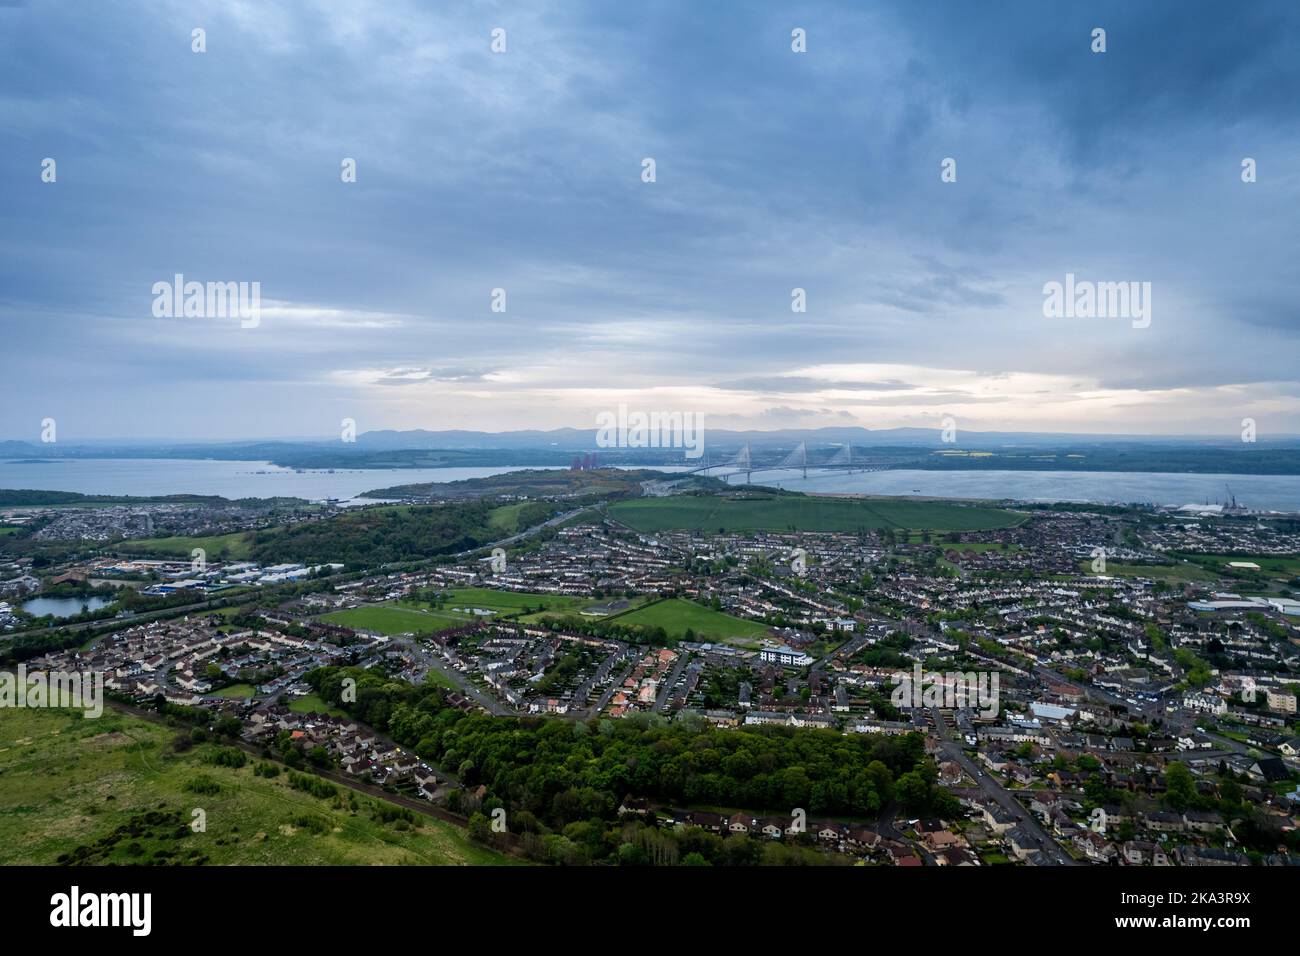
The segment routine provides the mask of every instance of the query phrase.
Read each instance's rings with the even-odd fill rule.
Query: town
[[[344,562],[281,564],[90,554],[39,569],[21,556],[8,565],[11,601],[56,587],[105,586],[226,605],[136,621],[119,615],[92,645],[57,648],[27,658],[27,670],[98,670],[115,698],[135,706],[166,705],[233,723],[243,744],[445,807],[477,806],[494,795],[410,745],[365,725],[322,691],[318,674],[368,672],[413,688],[435,688],[444,707],[499,719],[657,722],[699,728],[919,740],[937,786],[951,797],[947,816],[908,816],[897,804],[884,813],[811,817],[803,807],[779,817],[739,807],[728,813],[621,793],[616,816],[643,825],[805,845],[836,858],[899,866],[1292,864],[1300,794],[1300,737],[1295,706],[1300,679],[1300,529],[1293,520],[1170,509],[1006,506],[997,527],[971,530],[794,530],[673,528],[668,509],[647,524],[645,509],[700,499],[660,495],[575,510],[537,536],[393,571],[346,573]],[[720,498],[736,508],[785,504],[748,488]],[[964,676],[985,690],[980,701],[952,693]],[[933,693],[898,693],[914,677],[931,681]],[[951,524],[961,528],[971,509],[950,505]],[[69,525],[63,514],[37,532]]]

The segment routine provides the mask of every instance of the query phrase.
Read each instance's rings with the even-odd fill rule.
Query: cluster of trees
[[[341,562],[353,569],[370,568],[380,564],[420,560],[477,548],[501,536],[490,521],[495,505],[482,499],[445,505],[357,509],[327,519],[256,532],[251,543],[251,558],[267,565],[282,562],[322,563]],[[519,525],[541,521],[557,512],[558,504],[534,501],[519,510]]]
[[[875,644],[866,646],[853,655],[851,663],[879,667],[895,667],[903,669],[910,669],[912,661],[900,652],[911,646],[913,642],[909,636],[900,631],[894,631]]]
[[[1168,809],[1180,812],[1190,809],[1217,811],[1229,823],[1242,848],[1253,857],[1274,852],[1283,845],[1292,853],[1300,851],[1300,832],[1283,828],[1282,821],[1268,814],[1245,797],[1243,785],[1250,783],[1246,776],[1236,774],[1222,761],[1218,769],[1215,794],[1204,793],[1197,786],[1197,779],[1182,762],[1170,762],[1164,774],[1166,789],[1163,800]]]
[[[1170,761],[1163,774],[1165,789],[1161,802],[1166,809],[1179,813],[1191,810],[1219,812],[1226,826],[1230,826],[1240,847],[1259,863],[1259,857],[1275,852],[1281,844],[1293,852],[1300,850],[1300,832],[1282,829],[1279,819],[1266,813],[1247,799],[1243,788],[1250,782],[1244,775],[1234,774],[1226,763],[1221,762],[1212,788],[1198,787],[1198,779],[1183,762]],[[1099,772],[1100,762],[1088,755],[1081,755],[1073,769],[1094,771],[1085,783],[1086,809],[1113,804],[1124,806],[1131,812],[1142,806],[1133,791],[1107,787]],[[1114,831],[1117,840],[1135,839],[1139,832],[1133,821],[1126,821]],[[1064,767],[1066,762],[1059,756],[1053,763],[1054,767]]]
[[[811,816],[874,819],[891,800],[911,814],[956,814],[954,798],[938,787],[935,763],[925,756],[921,735],[885,737],[774,727],[715,729],[703,721],[680,717],[671,723],[646,715],[621,720],[601,719],[577,723],[555,718],[503,718],[465,712],[446,706],[439,688],[417,687],[360,669],[324,668],[308,674],[308,680],[321,696],[455,774],[469,787],[486,786],[484,809],[506,808],[511,831],[563,836],[571,824],[596,821],[603,832],[617,826],[618,803],[629,793],[663,805],[742,808],[758,813],[788,814],[801,807]],[[356,702],[344,702],[341,694],[346,677],[356,681]]]
[[[672,831],[637,820],[611,826],[600,820],[592,819],[567,824],[562,830],[546,832],[534,826],[518,832],[516,845],[525,856],[540,862],[567,866],[606,863],[624,866],[746,866],[851,865],[854,858],[818,849],[810,835],[776,841],[764,837],[738,833],[722,836],[694,826]],[[502,836],[492,833],[487,817],[475,811],[470,817],[469,832],[472,839],[495,845],[503,844]]]
[[[13,665],[45,654],[79,646],[85,643],[86,635],[80,632],[61,629],[50,634],[28,635],[17,635],[4,644],[0,644],[0,665]]]

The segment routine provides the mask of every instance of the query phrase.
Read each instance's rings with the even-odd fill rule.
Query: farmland
[[[380,813],[393,805],[339,788],[337,796],[319,798],[290,786],[287,772],[268,777],[254,773],[254,760],[238,768],[211,763],[214,745],[200,745],[177,753],[172,744],[178,730],[109,710],[98,720],[63,711],[18,709],[7,712],[0,728],[0,864],[54,865],[64,856],[95,864],[158,863],[205,863],[211,865],[353,865],[395,864],[478,865],[511,862],[493,851],[470,842],[459,826],[421,815]],[[190,826],[195,808],[204,810],[206,832],[195,832]]]
[[[787,495],[754,495],[745,497],[705,496],[680,496],[622,501],[609,506],[610,517],[638,531],[649,533],[670,530],[695,530],[715,532],[774,531],[801,531],[820,532],[901,529],[974,531],[1016,526],[1025,518],[1007,510],[953,502],[900,499],[860,499]]]

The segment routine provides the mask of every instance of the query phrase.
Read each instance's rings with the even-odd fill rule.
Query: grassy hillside
[[[173,862],[213,865],[360,865],[389,864],[487,865],[513,862],[468,840],[463,829],[339,787],[337,796],[318,797],[289,786],[287,770],[272,779],[254,773],[255,760],[238,769],[208,762],[217,749],[208,743],[178,754],[172,750],[177,729],[108,710],[98,720],[63,711],[21,709],[5,711],[0,723],[0,864],[55,864],[63,857],[95,864]],[[206,832],[192,832],[193,809],[206,811]]]
[[[649,533],[666,530],[737,531],[862,531],[884,529],[951,530],[964,531],[983,530],[1014,526],[1024,520],[1023,516],[1001,509],[943,501],[757,495],[743,498],[715,496],[682,496],[638,499],[613,503],[608,510],[613,518],[637,530]]]
[[[234,560],[244,560],[250,557],[253,537],[252,532],[234,532],[221,535],[202,537],[180,536],[163,538],[127,540],[114,546],[118,550],[131,553],[168,556],[189,559],[196,548],[204,549],[207,559],[215,561]]]

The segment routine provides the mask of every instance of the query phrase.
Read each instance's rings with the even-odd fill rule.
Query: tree
[[[917,771],[909,771],[897,780],[894,788],[896,797],[902,806],[908,811],[921,811],[927,807],[930,797],[930,787]]]
[[[491,837],[491,831],[489,823],[485,815],[479,812],[475,812],[468,819],[468,834],[471,839],[481,843],[487,843]]]
[[[646,853],[642,848],[631,843],[624,843],[619,846],[617,853],[619,866],[648,866],[649,860]]]
[[[1165,775],[1166,792],[1165,800],[1170,808],[1180,812],[1191,806],[1196,797],[1196,792],[1194,780],[1190,770],[1181,762],[1173,762],[1166,768]]]

